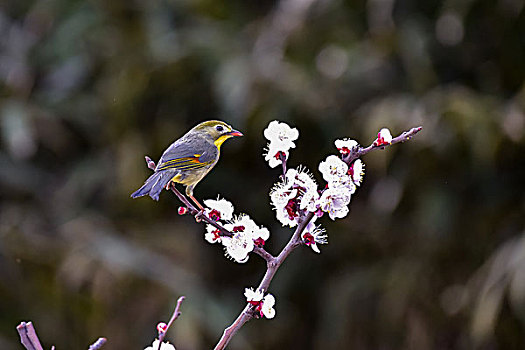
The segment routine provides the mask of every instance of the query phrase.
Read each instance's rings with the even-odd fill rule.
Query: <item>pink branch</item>
[[[355,160],[359,158],[373,150],[378,149],[384,149],[385,147],[404,142],[409,140],[420,131],[423,129],[419,126],[404,132],[398,136],[392,139],[390,143],[386,145],[374,145],[374,142],[369,146],[365,148],[357,147],[351,150],[349,154],[344,157],[343,159],[347,164],[351,164]]]
[[[159,333],[159,339],[158,348],[155,350],[160,350],[161,345],[164,339],[167,332],[173,323],[181,314],[180,310],[182,302],[185,300],[185,296],[181,296],[177,301],[177,303],[174,311],[167,325],[161,329],[158,329]]]
[[[107,341],[107,339],[102,337],[100,337],[90,346],[88,350],[99,350]]]
[[[21,322],[16,328],[19,334],[22,345],[28,350],[44,350],[37,335],[34,327],[32,322]],[[91,350],[98,350],[106,343],[107,339],[105,338],[100,338],[88,348]],[[51,346],[51,350],[55,350],[55,346]]]
[[[308,213],[302,220],[289,241],[278,256],[267,260],[267,270],[258,287],[259,290],[267,291],[274,276],[279,268],[294,249],[301,245],[301,235],[304,229],[313,217],[314,213]],[[227,345],[237,332],[243,325],[254,317],[253,306],[248,302],[244,309],[233,323],[225,329],[221,338],[214,349],[217,350],[225,349]]]
[[[204,221],[220,230],[221,235],[230,237],[233,236],[233,233],[229,231],[215,221],[206,216],[191,203],[183,194],[178,191],[173,182],[170,182],[170,186],[169,188],[179,199],[184,205],[188,211],[191,215],[195,216],[196,220],[200,221]],[[145,158],[148,168],[155,170],[156,166],[154,161],[146,155]]]
[[[16,328],[20,336],[21,342],[27,350],[44,350],[37,335],[34,327],[32,322],[21,322]]]
[[[279,157],[282,163],[283,176],[286,176],[287,168],[287,161],[286,156],[283,152],[279,152]]]
[[[301,220],[298,226],[289,241],[277,257],[268,257],[264,259],[267,261],[267,270],[258,287],[261,290],[267,291],[273,278],[277,271],[284,261],[291,253],[295,249],[302,244],[301,236],[308,223],[312,220],[314,213],[308,212]],[[213,350],[224,350],[233,337],[245,323],[255,317],[253,306],[248,303],[243,310],[232,324],[224,330],[223,335]],[[407,141],[421,130],[420,126],[404,132],[400,135],[392,139],[390,143],[386,145],[375,146],[374,143],[365,148],[359,147],[352,149],[350,153],[342,159],[349,165],[355,160],[375,149],[383,149],[388,146],[398,143]],[[286,172],[285,159],[282,158],[284,175]]]
[[[189,213],[195,217],[198,222],[202,221],[213,226],[219,230],[221,236],[233,237],[233,233],[228,230],[221,225],[216,221],[212,219],[205,215],[199,210],[179,191],[178,191],[173,182],[171,182],[169,187],[171,190],[185,206]],[[268,262],[274,257],[269,253],[262,247],[255,247],[254,252]],[[155,170],[155,162],[150,159],[147,155],[145,158],[148,168]],[[286,160],[282,163],[285,164]]]

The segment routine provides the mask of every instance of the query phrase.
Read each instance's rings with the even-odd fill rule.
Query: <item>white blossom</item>
[[[262,301],[264,297],[264,293],[263,291],[258,289],[254,290],[254,288],[245,288],[245,292],[244,294],[247,300],[247,302],[253,304],[258,303]]]
[[[339,150],[341,154],[345,155],[349,153],[354,148],[359,146],[358,142],[355,140],[348,138],[344,138],[346,139],[339,139],[335,141],[335,145],[338,150]]]
[[[331,188],[346,188],[349,192],[350,190],[350,194],[354,194],[356,190],[356,186],[351,175],[349,174],[345,174],[332,181],[328,183],[328,187]],[[349,168],[349,173],[351,173],[350,169]]]
[[[239,263],[245,263],[249,258],[248,254],[253,250],[255,246],[252,238],[248,235],[243,232],[235,232],[232,237],[223,236],[221,240],[225,248],[225,253],[227,257],[229,257]]]
[[[208,207],[205,212],[209,217],[213,219],[213,216],[219,214],[217,220],[231,220],[233,216],[234,208],[232,203],[225,199],[220,199],[220,197],[217,197],[217,200],[207,199],[209,200],[204,200],[204,204]]]
[[[260,310],[261,316],[263,316],[269,319],[271,319],[275,317],[275,312],[276,314],[274,307],[275,303],[275,299],[273,295],[271,294],[267,294],[262,301],[262,305]]]
[[[159,340],[157,339],[155,339],[152,345],[153,346],[149,346],[143,350],[158,350],[156,349],[162,350],[175,350],[175,347],[171,344],[168,343],[170,342],[163,343],[165,342],[162,342],[159,349]]]
[[[308,171],[305,167],[300,166],[297,170],[295,169],[289,169],[286,174],[287,183],[291,183],[295,187],[299,188],[303,191],[308,190],[317,190],[317,185],[313,177]]]
[[[299,204],[299,209],[314,212],[317,208],[316,203],[319,198],[318,188],[316,183],[313,177],[306,168],[300,167],[297,170],[293,169],[289,169],[286,174],[286,181],[294,188],[298,190],[297,200]]]
[[[374,145],[376,146],[387,145],[391,143],[392,141],[392,136],[390,130],[387,128],[382,128],[378,133],[377,139],[374,141]]]
[[[318,209],[317,206],[318,201],[320,197],[319,192],[318,194],[317,188],[313,189],[310,189],[304,192],[300,201],[300,209],[302,210],[306,210],[310,212],[314,212]]]
[[[271,144],[273,144],[278,147],[282,150],[288,150],[295,147],[294,141],[298,139],[299,131],[295,128],[291,128],[288,124],[274,120],[275,121],[270,122],[268,126],[264,131],[265,138],[269,140]]]
[[[299,134],[298,130],[296,128],[292,128],[284,122],[272,121],[264,131],[264,137],[270,141],[264,154],[266,160],[272,168],[282,164],[281,155],[283,155],[285,159],[288,159],[290,148],[295,148],[295,144],[294,141],[298,138]]]
[[[292,184],[289,183],[285,177],[285,180],[275,185],[270,192],[270,196],[271,202],[274,207],[276,211],[276,216],[279,222],[281,222],[283,226],[287,226],[292,227],[296,226],[298,222],[298,215],[295,210],[294,204],[295,199],[298,194],[298,190],[292,188]]]
[[[261,239],[265,241],[269,239],[270,234],[269,230],[265,227],[262,226],[257,230],[252,233],[252,237],[254,240]]]
[[[299,219],[299,214],[297,208],[297,202],[291,198],[288,203],[284,206],[282,208],[276,209],[276,219],[284,226],[293,227],[297,226]]]
[[[205,240],[212,244],[215,243],[220,243],[221,241],[220,230],[213,226],[208,224],[206,227]]]
[[[271,202],[276,212],[276,218],[281,222],[283,226],[288,226],[293,227],[297,225],[301,215],[300,211],[305,210],[313,212],[317,210],[317,203],[319,196],[317,189],[317,185],[311,174],[304,168],[301,167],[297,169],[289,169],[286,173],[285,178],[274,186],[270,193]]]
[[[321,253],[317,245],[320,244],[326,244],[328,243],[327,239],[327,235],[325,234],[325,230],[319,226],[315,226],[315,216],[314,219],[310,222],[308,224],[301,235],[302,240],[306,245],[311,247],[314,252]]]
[[[260,314],[261,317],[265,317],[269,319],[273,318],[275,315],[275,311],[274,307],[275,303],[275,299],[273,295],[268,293],[269,294],[264,295],[264,291],[259,289],[254,290],[254,288],[245,288],[245,292],[244,294],[248,303],[254,306],[256,311]]]
[[[342,177],[347,176],[348,168],[347,164],[341,160],[341,158],[335,155],[330,155],[323,161],[319,165],[319,170],[323,176],[324,180],[329,183],[331,182],[340,181]]]
[[[355,160],[350,167],[352,179],[354,183],[356,186],[360,186],[364,176],[364,168],[365,166],[363,162],[359,159]]]
[[[274,144],[270,143],[267,147],[267,151],[263,154],[266,160],[271,168],[274,168],[282,164],[282,160],[281,160],[280,156],[281,152],[283,154],[285,159],[288,159],[289,155],[289,151],[287,150],[283,150],[278,147],[279,145]]]
[[[242,214],[224,225],[225,229],[226,229],[233,233],[233,237],[221,236],[221,241],[225,248],[227,256],[240,263],[245,263],[248,259],[248,254],[255,248],[255,242],[264,244],[264,242],[269,238],[270,234],[269,230],[262,226],[257,225],[247,214]]]
[[[337,218],[342,218],[346,216],[349,211],[348,204],[350,203],[351,195],[352,194],[349,188],[341,186],[342,187],[330,187],[324,190],[319,200],[319,205],[321,210],[328,213],[331,219],[334,220]]]

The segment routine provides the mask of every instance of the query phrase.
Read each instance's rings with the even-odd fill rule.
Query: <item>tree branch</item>
[[[34,327],[32,322],[21,322],[16,328],[20,336],[21,342],[27,350],[44,350],[37,335]]]
[[[299,223],[295,231],[289,241],[277,257],[268,257],[264,259],[267,261],[267,269],[258,287],[259,290],[267,291],[277,271],[292,251],[302,244],[301,236],[308,223],[313,219],[315,213],[308,212]],[[225,349],[229,342],[244,324],[256,316],[253,305],[247,304],[233,323],[225,329],[222,336],[213,350],[221,350]],[[407,141],[421,130],[423,127],[416,127],[404,132],[393,139],[389,144],[376,146],[373,142],[370,146],[365,148],[359,147],[354,148],[343,159],[347,164],[351,164],[355,160],[375,149],[383,149],[387,146]],[[286,173],[286,166],[284,157],[280,156],[283,164],[284,177]]]
[[[285,260],[291,253],[294,249],[301,245],[301,240],[300,238],[303,231],[314,215],[313,213],[308,213],[299,224],[289,241],[278,256],[271,259],[267,260],[267,269],[258,287],[259,290],[267,291],[273,278],[278,270]],[[247,303],[247,304],[235,321],[230,326],[225,329],[221,338],[214,349],[219,350],[225,349],[227,345],[240,328],[247,322],[253,318],[255,314],[252,304]]]
[[[184,205],[187,209],[190,214],[194,216],[198,221],[202,221],[213,226],[219,230],[221,236],[233,237],[233,233],[225,228],[216,221],[212,219],[205,215],[192,204],[183,194],[179,192],[172,181],[169,188],[178,198]],[[255,247],[254,252],[268,262],[268,261],[274,257],[269,253],[262,247]],[[155,170],[155,162],[151,160],[148,156],[144,156],[149,169]]]
[[[44,350],[37,335],[34,327],[32,322],[21,322],[16,328],[19,334],[22,345],[28,350]],[[88,350],[98,350],[107,342],[106,338],[101,337],[91,345]],[[51,350],[53,350],[56,348],[52,345]]]
[[[202,220],[211,225],[219,229],[221,236],[233,237],[233,233],[226,229],[221,225],[215,221],[211,219],[205,215],[192,204],[183,194],[178,191],[173,182],[170,181],[169,188],[178,198],[184,205],[188,211],[191,215],[195,216],[196,220],[200,222]],[[149,169],[155,171],[156,167],[155,163],[149,156],[145,156],[145,160]]]
[[[161,345],[164,339],[167,332],[175,320],[179,317],[181,313],[180,310],[182,302],[185,300],[185,296],[181,296],[177,301],[177,303],[174,311],[167,325],[161,329],[158,328],[159,334],[159,339],[158,348],[155,350],[160,350]]]
[[[107,341],[107,339],[102,337],[101,337],[91,345],[90,346],[88,350],[99,350]]]
[[[347,155],[342,159],[348,164],[352,163],[355,160],[359,158],[373,150],[378,149],[384,149],[385,147],[393,145],[399,143],[405,142],[409,140],[420,131],[423,129],[420,125],[419,127],[415,127],[409,130],[404,132],[398,136],[392,139],[390,143],[386,145],[374,145],[374,142],[369,146],[365,148],[361,147],[357,147],[351,150],[348,155]]]

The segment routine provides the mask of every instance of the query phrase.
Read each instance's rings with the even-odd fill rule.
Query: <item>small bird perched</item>
[[[180,138],[170,145],[163,153],[152,175],[146,180],[143,186],[130,196],[133,198],[149,195],[153,200],[158,200],[161,191],[165,188],[169,188],[169,185],[172,181],[186,186],[186,195],[190,197],[198,206],[202,211],[203,207],[193,196],[193,189],[202,179],[215,165],[219,158],[221,145],[228,139],[235,136],[244,136],[225,122],[214,120],[202,122],[193,128]]]

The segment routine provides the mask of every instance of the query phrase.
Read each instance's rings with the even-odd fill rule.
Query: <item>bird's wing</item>
[[[169,146],[163,154],[157,166],[156,171],[168,169],[182,170],[197,169],[204,167],[212,163],[216,158],[216,154],[213,153],[215,146],[210,149],[210,145],[207,145],[202,142],[195,141],[191,142],[184,142],[184,140],[179,140]]]

